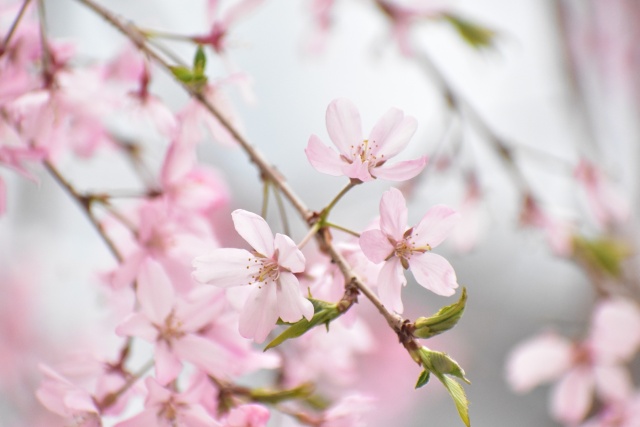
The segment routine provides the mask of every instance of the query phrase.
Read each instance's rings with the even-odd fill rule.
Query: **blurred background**
[[[587,278],[571,261],[554,255],[541,231],[520,226],[523,195],[489,139],[497,136],[509,144],[519,169],[539,200],[559,215],[594,229],[585,211],[585,202],[573,178],[573,169],[582,155],[596,161],[623,190],[635,207],[638,181],[638,27],[639,8],[634,1],[466,0],[432,2],[496,32],[491,47],[473,49],[445,22],[417,24],[410,34],[417,49],[428,54],[437,72],[398,52],[388,19],[367,0],[336,0],[331,13],[332,24],[319,49],[310,1],[294,2],[268,0],[233,26],[225,62],[209,54],[208,73],[213,80],[236,70],[251,77],[256,102],[248,102],[236,91],[228,91],[248,138],[271,160],[312,208],[322,208],[344,185],[346,180],[320,174],[310,166],[303,151],[312,133],[329,143],[324,118],[327,105],[338,96],[352,100],[360,110],[365,134],[389,107],[396,107],[419,120],[418,132],[402,156],[403,160],[427,153],[432,159],[425,173],[408,187],[410,224],[415,224],[432,204],[443,203],[462,209],[470,173],[483,192],[476,211],[479,234],[473,248],[452,239],[439,248],[455,267],[459,283],[468,288],[469,300],[463,321],[451,332],[427,345],[450,354],[464,367],[472,383],[467,387],[472,425],[479,427],[510,426],[528,427],[557,426],[548,416],[548,387],[541,387],[524,396],[513,395],[505,381],[504,364],[510,349],[525,338],[551,327],[575,337],[583,333],[594,294]],[[35,365],[39,359],[52,363],[63,356],[73,341],[92,332],[106,313],[94,283],[99,272],[114,267],[106,249],[80,210],[42,170],[38,186],[6,173],[9,211],[0,219],[0,270],[3,282],[0,304],[8,322],[19,322],[33,331],[24,346],[32,349],[25,363]],[[47,1],[47,25],[52,36],[74,40],[87,59],[114,55],[125,41],[100,19],[72,0]],[[110,1],[103,4],[142,26],[187,33],[204,32],[207,28],[200,1]],[[461,426],[453,404],[438,382],[414,392],[417,369],[403,378],[408,406],[382,425],[412,426]],[[223,171],[233,192],[232,208],[260,211],[263,192],[255,169],[238,149],[203,143],[200,158]],[[335,222],[357,229],[377,215],[380,195],[394,183],[378,181],[353,189],[335,210]],[[81,166],[68,165],[73,180],[90,189],[124,187],[132,179],[130,168],[108,159]],[[35,404],[31,394],[40,374],[34,374],[0,390],[0,419],[17,420],[21,410]],[[407,318],[428,314],[453,301],[435,296],[410,281],[404,292]],[[178,109],[188,99],[168,76],[156,70],[152,90]],[[442,76],[469,108],[463,115],[451,109],[443,95]],[[130,130],[147,144],[167,145],[146,128]],[[191,45],[167,42],[189,63],[194,51]],[[20,309],[20,293],[36,295],[37,306]],[[302,224],[290,213],[297,240],[303,236]],[[160,165],[163,150],[159,150],[155,161]],[[634,237],[636,230],[630,227],[624,231]]]

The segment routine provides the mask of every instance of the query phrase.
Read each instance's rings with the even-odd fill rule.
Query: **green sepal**
[[[581,236],[574,236],[573,243],[574,255],[578,258],[588,263],[590,266],[595,267],[605,273],[614,277],[619,277],[622,271],[622,261],[631,254],[631,250],[625,242],[611,237],[602,237],[593,239],[589,239]]]
[[[488,28],[459,16],[445,13],[441,17],[452,25],[464,41],[472,47],[476,49],[488,48],[493,46],[493,42],[496,34],[494,30]]]
[[[193,72],[194,76],[199,77],[203,77],[204,75],[206,64],[206,56],[203,47],[200,45],[198,45],[194,58],[193,65]]]
[[[258,402],[269,404],[277,404],[284,401],[303,399],[309,398],[312,394],[314,390],[313,384],[309,383],[304,383],[292,389],[280,390],[256,389],[252,389],[249,394],[252,400]]]
[[[420,338],[429,338],[451,329],[458,323],[464,312],[467,299],[467,293],[466,288],[463,288],[460,298],[456,303],[441,308],[435,315],[428,317],[419,317],[414,323],[415,329],[413,333],[414,336]]]
[[[430,371],[429,371],[425,369],[421,373],[416,383],[415,388],[416,389],[420,388],[427,384],[430,378]]]
[[[304,318],[292,324],[265,347],[264,351],[277,346],[289,339],[298,337],[309,331],[311,329],[319,325],[324,324],[328,327],[329,323],[338,317],[342,314],[337,308],[336,304],[310,298],[309,299],[314,307],[314,316],[310,321]],[[285,323],[280,321],[280,325]]]

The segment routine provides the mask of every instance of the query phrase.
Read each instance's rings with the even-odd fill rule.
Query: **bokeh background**
[[[233,28],[228,58],[233,68],[251,75],[256,101],[249,104],[237,92],[229,91],[249,139],[264,152],[312,207],[323,207],[346,181],[320,174],[310,167],[303,152],[311,133],[328,142],[324,120],[325,108],[335,97],[348,97],[360,108],[365,133],[391,105],[418,119],[419,129],[403,158],[429,153],[435,161],[411,192],[410,223],[415,223],[432,204],[445,203],[460,207],[464,194],[463,170],[475,169],[485,196],[481,208],[483,231],[472,251],[461,253],[451,244],[441,247],[470,293],[466,314],[457,328],[430,346],[449,353],[463,365],[472,383],[467,389],[473,426],[482,427],[509,426],[530,427],[555,426],[547,414],[548,388],[542,387],[522,397],[511,393],[505,381],[504,366],[508,351],[521,340],[551,326],[572,336],[582,333],[593,296],[588,280],[574,264],[553,255],[540,232],[519,226],[521,195],[483,134],[467,121],[453,117],[432,75],[398,52],[391,39],[389,23],[366,0],[336,1],[333,26],[320,52],[307,48],[312,32],[309,1],[268,0]],[[496,134],[513,144],[518,162],[539,196],[559,212],[573,218],[585,207],[571,175],[579,154],[595,157],[633,200],[637,186],[638,134],[633,39],[632,1],[460,0],[440,3],[496,31],[494,48],[477,51],[467,45],[446,24],[425,24],[413,33],[418,45],[427,51],[450,83],[472,105]],[[33,294],[37,305],[19,309],[21,301],[8,286],[0,287],[2,306],[12,305],[11,319],[34,327],[25,347],[42,347],[24,362],[35,366],[38,357],[53,364],[80,338],[86,340],[105,314],[103,301],[94,284],[99,274],[112,266],[108,252],[80,210],[43,171],[37,171],[42,182],[37,186],[8,174],[9,210],[0,220],[0,270],[5,281],[28,281],[19,291]],[[88,60],[114,54],[125,41],[101,20],[71,0],[46,1],[50,34],[75,40]],[[111,1],[103,3],[141,25],[192,33],[206,30],[200,1]],[[452,402],[438,382],[413,392],[417,370],[406,381],[406,398],[412,405],[386,424],[411,427],[461,425]],[[240,150],[205,144],[201,148],[201,158],[223,171],[233,191],[233,206],[259,212],[262,192],[255,170]],[[340,223],[356,229],[377,215],[380,194],[393,184],[376,182],[354,189],[334,211]],[[84,165],[67,165],[73,181],[86,188],[125,187],[133,178],[129,168],[113,159]],[[39,374],[35,371],[9,390],[0,388],[0,426],[17,419],[22,410],[34,404],[32,393]],[[431,312],[451,300],[436,297],[410,282],[404,292],[409,319]],[[187,100],[167,75],[155,72],[153,90],[178,108]],[[230,66],[210,56],[207,73],[213,78],[225,75]],[[164,143],[145,127],[129,130],[150,146]],[[445,172],[436,166],[452,146],[463,147]],[[190,62],[192,46],[168,43]],[[561,11],[572,14],[575,27],[568,28]],[[592,28],[593,33],[585,37],[579,25]],[[292,225],[302,234],[301,224],[292,218]],[[162,162],[161,149],[154,161]]]

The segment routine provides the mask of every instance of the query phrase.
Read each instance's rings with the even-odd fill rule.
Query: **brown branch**
[[[66,179],[50,161],[46,160],[42,162],[45,168],[59,185],[75,200],[85,213],[90,221],[101,237],[113,255],[120,264],[124,260],[114,243],[105,231],[103,226],[93,212],[91,206],[94,200],[91,196],[86,196],[78,192]]]

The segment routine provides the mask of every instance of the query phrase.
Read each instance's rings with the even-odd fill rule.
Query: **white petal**
[[[225,248],[223,249],[217,249],[207,255],[196,257],[193,262],[194,271],[192,275],[196,281],[222,287],[246,285],[252,282],[251,276],[259,270],[261,266],[256,260],[255,256],[244,249]]]
[[[412,240],[416,242],[416,246],[420,247],[428,244],[432,248],[438,246],[450,233],[452,229],[460,219],[460,214],[448,206],[440,205],[436,205],[429,209],[422,219],[415,227],[411,235]]]
[[[236,231],[259,253],[267,257],[272,257],[274,249],[273,244],[274,236],[267,222],[260,216],[254,213],[239,209],[231,213]]]
[[[377,178],[393,181],[405,181],[415,177],[423,170],[426,165],[427,159],[425,155],[417,159],[399,162],[392,165],[386,164],[382,166],[374,168],[371,172]]]
[[[405,198],[399,190],[395,188],[391,189],[383,193],[380,203],[380,226],[383,233],[391,237],[397,242],[403,240],[403,235],[407,227],[407,210]]]
[[[399,313],[403,313],[403,305],[401,297],[401,288],[406,285],[407,281],[400,261],[397,257],[393,257],[383,265],[383,266],[378,277],[378,292],[380,299],[384,305]]]
[[[447,260],[439,255],[431,253],[425,253],[421,254],[413,254],[409,262],[411,271],[419,284],[437,294],[444,296],[450,296],[454,294],[455,290],[458,286],[455,272],[453,268]]]
[[[378,160],[387,160],[398,154],[406,147],[416,131],[417,127],[417,122],[415,118],[407,116],[405,117],[402,111],[395,109],[390,109],[378,122],[370,134],[369,142],[372,148],[372,154],[375,154]]]
[[[305,258],[303,254],[292,239],[285,235],[277,233],[275,237],[274,244],[275,248],[278,252],[278,264],[283,267],[294,273],[304,272],[305,266]]]
[[[552,406],[551,411],[555,419],[560,421],[565,424],[574,425],[583,420],[588,412],[594,397],[594,379],[592,371],[585,367],[577,367],[569,372],[554,388],[552,395]]]
[[[174,289],[162,267],[155,261],[148,259],[141,268],[137,284],[137,293],[138,299],[143,311],[152,322],[157,325],[163,324],[166,318],[172,310],[174,302]]]
[[[573,356],[573,346],[568,340],[552,332],[548,332],[525,341],[514,348],[508,358],[507,365],[507,380],[515,392],[526,392],[538,385],[555,379],[568,370],[571,365]]]
[[[327,130],[332,141],[343,155],[349,157],[352,145],[360,145],[363,141],[360,116],[358,110],[349,100],[343,99],[336,99],[328,106],[326,114],[326,122]]]
[[[277,296],[278,314],[281,319],[286,322],[295,322],[299,320],[304,316],[308,320],[312,319],[314,312],[314,308],[310,301],[303,296],[298,280],[292,273],[282,272],[277,283]]]
[[[363,253],[369,260],[375,263],[382,263],[387,257],[393,253],[394,247],[389,241],[386,235],[380,230],[368,230],[361,233],[359,240],[359,243]]]
[[[273,329],[278,318],[277,307],[276,287],[267,285],[260,287],[256,284],[249,295],[240,315],[239,324],[240,334],[246,338],[252,338],[258,343],[262,343],[272,329]]]
[[[320,172],[323,173],[334,176],[339,176],[343,175],[342,169],[345,163],[335,151],[323,144],[317,136],[313,135],[310,138],[305,152],[309,161],[314,168]]]

